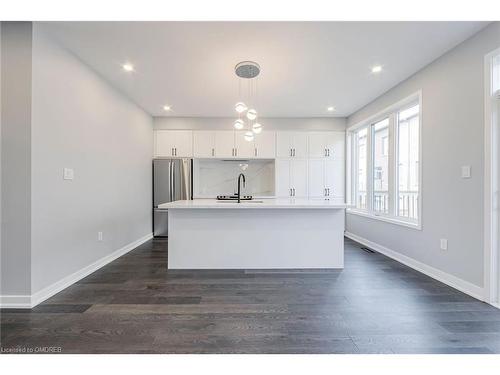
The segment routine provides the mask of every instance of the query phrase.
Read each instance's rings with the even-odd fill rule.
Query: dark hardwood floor
[[[153,239],[31,310],[1,310],[1,349],[15,348],[60,347],[63,353],[500,353],[500,311],[379,254],[365,251],[356,243],[346,239],[345,269],[340,271],[167,271],[167,241]]]

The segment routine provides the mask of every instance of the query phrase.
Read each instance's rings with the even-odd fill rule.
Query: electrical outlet
[[[446,239],[440,239],[440,246],[441,250],[447,250],[448,248],[448,240]]]
[[[103,241],[103,232],[98,232],[98,241]]]
[[[63,179],[66,180],[73,180],[74,178],[74,170],[71,168],[64,168],[63,171]]]
[[[471,178],[471,166],[462,166],[461,171],[461,177],[464,178]]]

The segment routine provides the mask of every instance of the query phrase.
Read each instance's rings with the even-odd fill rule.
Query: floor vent
[[[376,252],[366,247],[361,247],[362,250],[368,253],[376,253]]]

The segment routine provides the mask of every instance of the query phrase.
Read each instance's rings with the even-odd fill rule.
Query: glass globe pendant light
[[[245,124],[243,120],[241,119],[237,119],[234,123],[234,125],[233,125],[235,129],[239,130],[243,129]]]
[[[254,109],[250,109],[248,110],[246,115],[249,120],[255,120],[257,117],[257,111]]]
[[[247,131],[244,136],[244,139],[249,142],[254,140],[254,133],[253,135],[252,131]]]
[[[262,125],[259,123],[254,123],[252,127],[252,129],[253,133],[258,134],[260,134],[262,131]]]
[[[256,62],[250,61],[244,61],[239,63],[235,67],[235,73],[239,79],[238,83],[239,87],[239,100],[235,105],[235,111],[238,113],[239,117],[234,123],[234,128],[237,130],[245,130],[244,139],[248,141],[254,141],[254,134],[261,134],[263,126],[259,123],[255,122],[258,116],[257,111],[254,106],[258,101],[258,89],[257,87],[258,81],[257,77],[260,73],[260,66]],[[241,86],[243,83],[247,85],[247,89],[248,97],[242,98],[242,88]]]
[[[236,102],[235,108],[236,112],[241,114],[242,113],[246,111],[248,109],[246,105],[242,102],[238,102],[237,104]]]

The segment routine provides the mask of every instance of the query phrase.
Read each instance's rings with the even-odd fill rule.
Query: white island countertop
[[[239,203],[232,201],[219,201],[215,199],[205,199],[183,200],[176,201],[162,204],[157,207],[160,209],[344,209],[351,206],[342,201],[338,200],[287,198],[275,199],[268,198],[264,199],[256,199]]]

